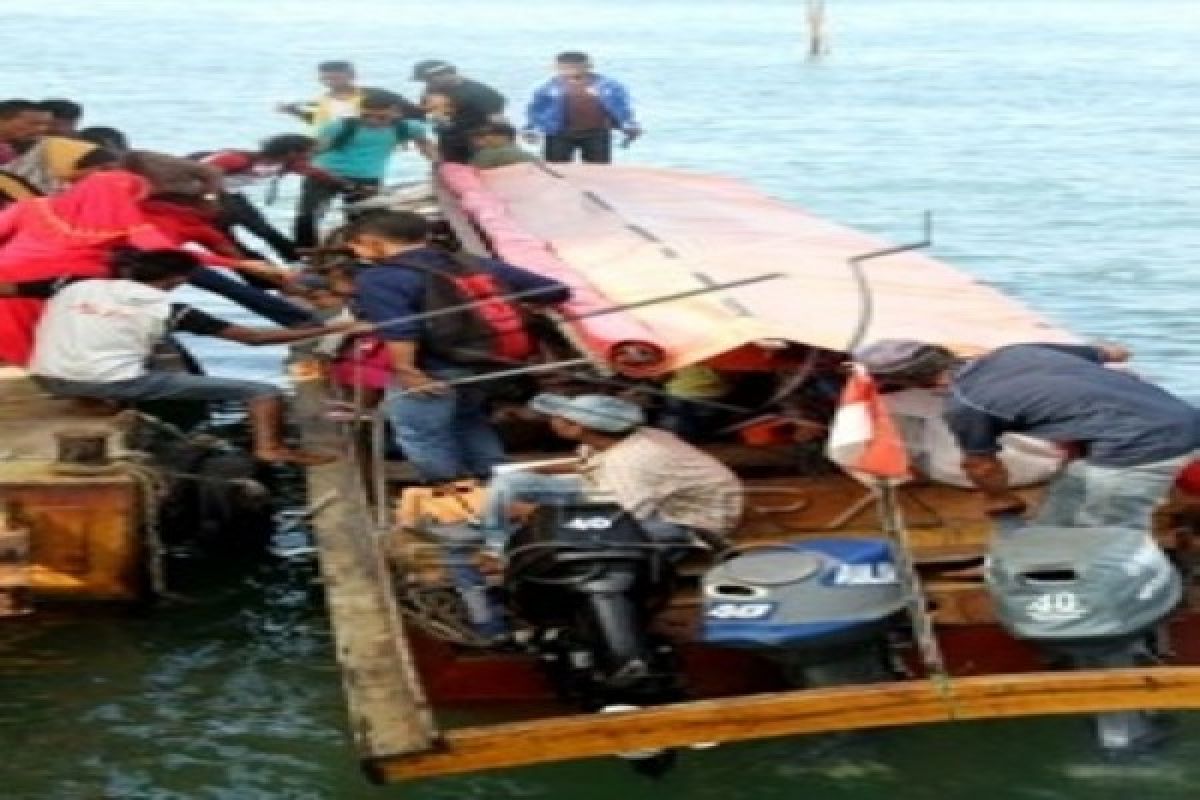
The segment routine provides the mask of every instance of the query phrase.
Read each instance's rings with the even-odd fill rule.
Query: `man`
[[[48,133],[55,136],[70,137],[76,136],[84,111],[81,105],[68,99],[55,98],[45,100],[38,104],[39,108],[50,115],[50,125]]]
[[[635,120],[629,93],[624,86],[615,80],[595,73],[589,55],[576,51],[559,53],[555,61],[556,76],[536,90],[527,110],[527,138],[534,139],[539,135],[544,136],[544,158],[550,162],[571,162],[577,151],[585,163],[611,163],[612,135],[615,129],[625,133],[625,146],[640,135],[642,130]]]
[[[216,196],[221,207],[221,226],[249,258],[261,257],[236,239],[233,228],[242,228],[269,245],[284,261],[293,262],[300,258],[294,243],[270,223],[241,190],[263,181],[275,182],[286,175],[294,174],[335,185],[342,184],[349,190],[353,185],[310,163],[317,149],[317,139],[300,134],[280,134],[264,141],[257,151],[227,149],[195,156],[202,165],[216,170],[221,174],[223,186]],[[267,203],[271,202],[272,189],[268,188]]]
[[[347,61],[336,60],[323,62],[318,65],[317,72],[318,81],[328,90],[311,104],[281,104],[276,110],[302,120],[317,130],[335,120],[358,116],[363,95],[363,91],[356,86],[356,74],[353,65]]]
[[[454,115],[447,125],[438,128],[438,141],[439,151],[443,160],[454,163],[469,163],[472,153],[470,132],[490,122],[504,122],[503,114],[506,102],[505,97],[494,89],[480,82],[462,77],[454,65],[442,60],[425,60],[414,65],[412,80],[424,83],[427,93],[435,92],[445,93],[454,103]],[[421,106],[427,105],[423,96]]]
[[[515,128],[510,124],[492,122],[471,132],[471,140],[473,152],[470,164],[478,169],[489,169],[536,161],[535,157],[517,144]]]
[[[906,340],[882,340],[856,354],[856,359],[885,384],[908,388],[946,388],[949,393],[943,415],[964,453],[963,468],[970,480],[984,493],[988,513],[996,514],[1023,512],[1024,502],[1010,490],[1008,472],[998,457],[1003,433],[1022,433],[1055,442],[1081,452],[1049,486],[1042,507],[1034,520],[1039,525],[1067,527],[1111,526],[1148,529],[1153,511],[1166,496],[1176,476],[1200,444],[1200,419],[1191,405],[1121,369],[1104,366],[1127,361],[1130,353],[1122,347],[1048,344],[1011,345],[962,364],[944,347]]]
[[[56,193],[94,170],[112,167],[118,159],[114,154],[90,142],[81,141],[70,136],[48,135],[53,125],[52,114],[44,105],[23,100],[11,100],[0,103],[0,169],[17,176],[43,195]]]
[[[666,431],[646,426],[642,410],[634,403],[615,397],[593,394],[570,397],[545,393],[533,399],[530,408],[549,417],[554,434],[580,445],[578,461],[564,475],[522,471],[501,472],[492,480],[482,522],[484,533],[493,546],[500,545],[535,508],[534,502],[570,503],[586,495],[611,500],[635,517],[649,537],[665,541],[686,541],[693,533],[723,549],[743,513],[743,488],[735,475],[719,461]]]
[[[361,215],[346,228],[346,243],[359,259],[377,265],[361,270],[355,281],[357,314],[380,327],[377,335],[388,343],[394,377],[385,399],[397,441],[423,480],[433,485],[468,477],[486,477],[494,466],[506,460],[503,447],[487,416],[487,383],[453,386],[452,381],[479,373],[480,365],[448,345],[445,329],[432,320],[414,322],[410,317],[430,310],[430,298],[460,267],[449,252],[429,246],[430,226],[422,216],[407,212],[375,211]],[[477,259],[478,276],[490,280],[493,290],[482,294],[492,298],[514,292],[538,292],[525,300],[544,304],[565,302],[570,291],[560,283],[494,259]],[[437,321],[466,326],[469,315],[441,315]]]
[[[227,323],[192,307],[170,302],[169,292],[187,282],[201,268],[197,259],[186,251],[154,250],[133,253],[121,264],[127,279],[90,279],[70,283],[46,281],[0,286],[0,295],[51,297],[38,327],[30,372],[46,391],[59,396],[127,402],[178,399],[211,401],[240,400],[248,403],[256,459],[272,463],[322,464],[334,458],[287,447],[282,434],[283,401],[280,389],[272,384],[145,369],[157,340],[171,331],[217,337],[252,345],[282,344],[353,328],[352,324],[286,329],[253,329]]]
[[[342,195],[351,201],[362,200],[377,192],[386,174],[392,154],[398,147],[411,143],[427,160],[437,160],[437,151],[421,122],[403,118],[403,99],[393,93],[378,89],[370,89],[363,92],[359,117],[333,120],[318,131],[318,154],[312,163],[333,178],[310,175],[305,178],[297,210],[294,241],[298,247],[311,248],[318,243],[320,221],[335,198]]]
[[[50,116],[35,103],[26,100],[14,99],[0,102],[0,168],[4,168],[20,154],[47,133],[50,127]]]

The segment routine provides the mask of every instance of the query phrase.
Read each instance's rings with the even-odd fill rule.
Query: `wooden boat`
[[[774,666],[752,653],[710,648],[696,641],[699,598],[693,581],[704,564],[685,564],[686,583],[654,621],[658,630],[680,644],[690,700],[604,715],[547,712],[552,691],[532,657],[463,647],[435,634],[437,627],[414,623],[410,601],[414,593],[443,591],[449,586],[440,549],[390,524],[390,514],[371,512],[362,475],[372,473],[369,455],[319,413],[322,389],[317,370],[298,383],[307,434],[316,445],[342,447],[349,459],[310,471],[311,495],[328,501],[316,515],[321,560],[354,734],[363,765],[374,780],[391,781],[693,744],[956,720],[1200,706],[1200,619],[1190,601],[1173,617],[1173,666],[1048,673],[1035,650],[1007,635],[996,623],[978,568],[988,549],[992,528],[974,491],[918,483],[901,490],[900,500],[948,674],[928,674],[910,652],[911,679],[892,683],[797,690],[787,686]],[[841,352],[863,327],[869,339],[899,336],[937,341],[967,355],[1022,341],[1073,341],[1074,337],[987,286],[915,251],[872,260],[863,255],[891,252],[886,245],[774,201],[735,181],[647,168],[523,165],[481,173],[454,165],[442,169],[437,187],[441,209],[465,246],[543,271],[572,285],[575,298],[559,322],[570,343],[597,366],[626,375],[655,376],[698,362],[736,370],[802,370],[814,349]],[[789,450],[721,444],[713,452],[740,471],[754,493],[737,543],[773,543],[818,534],[879,535],[880,519],[870,495],[856,482],[838,474],[796,474]],[[1200,519],[1200,504],[1177,496],[1156,515],[1156,537],[1186,566]],[[784,273],[782,280],[673,303],[606,313],[613,305],[736,280],[765,269]],[[539,701],[503,724],[442,729],[442,712],[497,701]],[[862,296],[851,262],[855,261],[872,290],[873,314],[860,319]]]

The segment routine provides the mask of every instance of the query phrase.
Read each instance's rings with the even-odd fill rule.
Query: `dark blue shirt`
[[[945,419],[966,454],[991,455],[999,451],[998,437],[1008,432],[1022,433],[1060,443],[1077,443],[1086,446],[1087,459],[1096,466],[1117,467],[1145,464],[1185,455],[1200,446],[1200,414],[1197,409],[1156,386],[1124,372],[1102,366],[1102,353],[1095,347],[1048,344],[1006,346],[964,366],[955,374],[945,408]]]
[[[422,321],[410,321],[403,318],[424,312],[428,272],[404,264],[409,263],[445,270],[456,266],[454,259],[444,251],[427,246],[403,253],[385,262],[363,269],[356,278],[355,308],[359,316],[372,323],[388,323],[377,332],[380,338],[389,341],[420,341],[424,332]],[[489,271],[497,280],[504,292],[509,293],[546,289],[545,293],[532,296],[521,301],[537,304],[558,304],[570,298],[569,288],[559,282],[522,268],[494,259],[480,258],[480,267]],[[418,348],[416,365],[422,369],[434,369],[451,365],[440,359],[430,357]]]

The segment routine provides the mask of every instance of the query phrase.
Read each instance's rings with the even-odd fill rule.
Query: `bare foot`
[[[338,456],[333,454],[283,448],[255,452],[255,458],[264,462],[276,464],[295,464],[303,466],[318,466],[328,464],[337,460]]]

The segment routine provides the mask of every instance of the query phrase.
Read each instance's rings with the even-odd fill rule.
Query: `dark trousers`
[[[243,245],[236,237],[234,229],[238,228],[242,229],[266,243],[285,261],[294,262],[298,260],[296,248],[292,241],[270,223],[253,203],[243,194],[236,192],[221,192],[218,196],[221,226],[248,258],[260,258],[259,254]]]
[[[226,298],[238,305],[283,327],[294,327],[320,324],[309,311],[283,298],[229,276],[215,269],[205,268],[195,271],[188,282],[194,286]]]
[[[557,135],[546,136],[543,156],[547,162],[564,163],[571,162],[577,150],[584,163],[606,164],[611,163],[612,139],[612,130],[604,129],[600,130],[568,132]]]
[[[295,220],[294,243],[297,248],[312,248],[318,246],[320,239],[320,223],[335,199],[342,197],[348,202],[355,202],[366,198],[379,191],[379,181],[356,180],[353,187],[346,186],[312,178],[307,176],[303,182]]]

